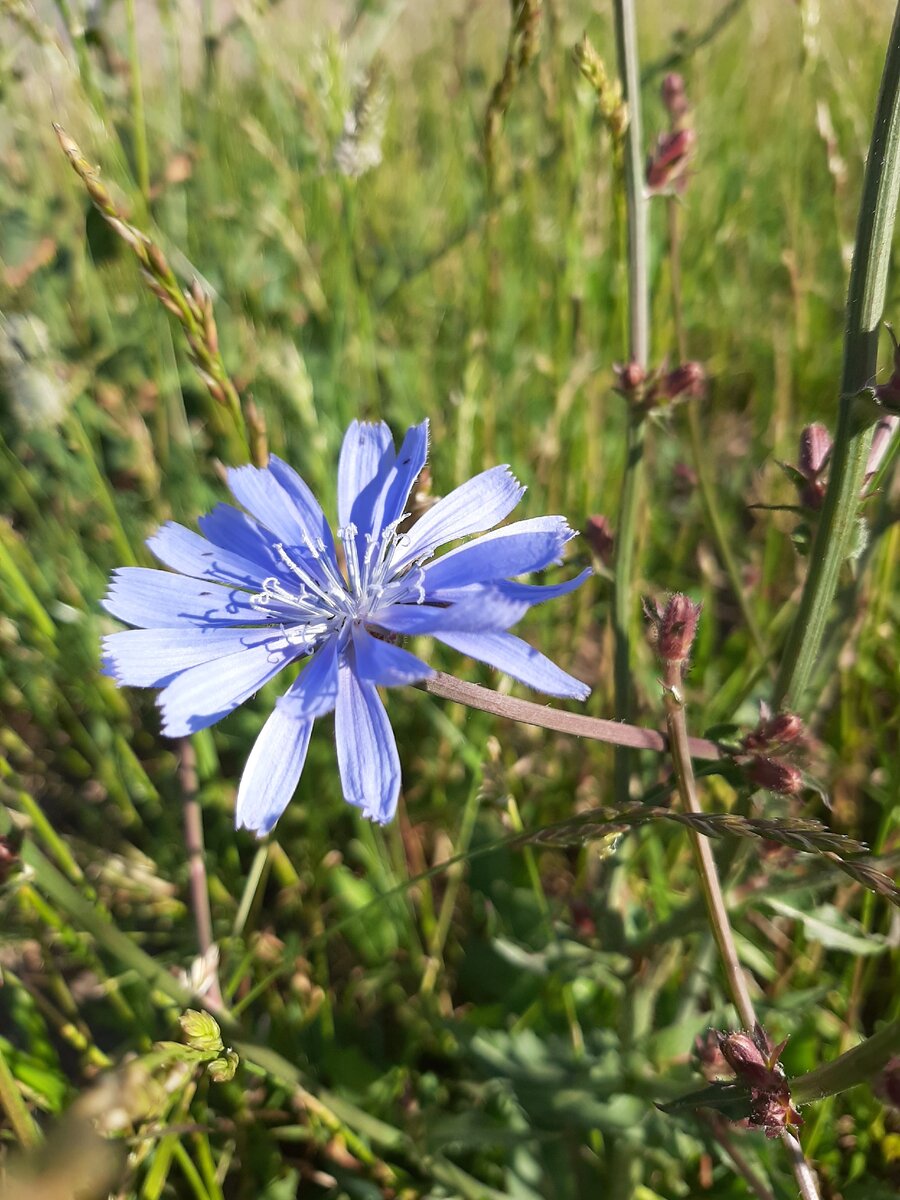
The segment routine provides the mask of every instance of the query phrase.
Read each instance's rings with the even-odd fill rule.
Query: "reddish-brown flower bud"
[[[798,768],[781,760],[755,754],[746,765],[745,770],[748,779],[757,786],[784,795],[797,795],[803,788],[803,776]]]
[[[702,365],[695,361],[688,361],[667,372],[659,383],[658,393],[671,401],[680,397],[695,397],[703,394],[706,386],[706,373]]]
[[[666,74],[661,86],[661,97],[673,124],[678,125],[688,113],[689,109],[684,78],[677,71]]]
[[[604,515],[598,514],[588,518],[585,533],[586,539],[596,557],[606,566],[611,562],[614,543],[614,535],[609,521]]]
[[[616,377],[618,390],[627,397],[634,396],[643,386],[647,378],[647,372],[639,363],[632,361],[624,364],[615,364],[613,370]]]
[[[683,594],[672,595],[664,607],[645,604],[645,612],[650,622],[650,637],[661,660],[672,663],[683,662],[688,658],[695,636],[702,605],[693,602]]]
[[[648,160],[646,171],[646,182],[648,190],[651,194],[682,191],[687,184],[687,169],[692,158],[696,143],[696,133],[689,127],[681,127],[660,135],[655,148]]]
[[[888,1106],[900,1110],[900,1055],[891,1058],[874,1083],[875,1094]]]
[[[813,423],[802,430],[801,434],[797,470],[810,482],[816,480],[824,469],[830,453],[832,442],[828,429],[820,423]]]
[[[731,1068],[738,1079],[751,1087],[762,1088],[775,1086],[784,1076],[780,1068],[773,1068],[766,1053],[760,1048],[752,1033],[741,1031],[718,1035],[719,1047],[725,1061]]]
[[[784,746],[795,742],[805,737],[805,727],[801,719],[794,714],[784,712],[762,718],[754,731],[746,736],[743,741],[744,747],[749,750],[762,750],[777,746]]]
[[[867,462],[865,478],[866,483],[876,474],[886,454],[900,422],[900,417],[891,415],[883,418],[876,425]]]
[[[749,1120],[751,1125],[764,1131],[767,1137],[772,1138],[780,1137],[786,1129],[794,1131],[803,1123],[799,1113],[792,1105],[789,1087],[785,1081],[778,1088],[753,1091],[751,1095],[751,1103]]]

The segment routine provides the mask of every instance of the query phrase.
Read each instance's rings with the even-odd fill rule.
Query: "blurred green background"
[[[1,1],[0,8],[0,782],[4,828],[42,852],[49,871],[15,863],[0,897],[0,1049],[42,1126],[82,1096],[103,1070],[178,1034],[178,1006],[146,964],[188,973],[197,954],[175,747],[159,735],[152,694],[118,690],[99,674],[98,638],[117,627],[98,607],[112,567],[150,560],[142,541],[167,517],[191,524],[226,494],[221,473],[243,450],[189,363],[179,327],[143,285],[133,255],[93,208],[51,130],[56,120],[76,139],[130,218],[163,247],[182,281],[200,278],[213,298],[223,357],[240,391],[263,413],[271,448],[295,465],[334,516],[335,469],[342,431],[353,417],[432,423],[431,490],[437,496],[494,462],[508,462],[528,488],[521,516],[563,511],[577,529],[598,513],[615,522],[624,461],[625,410],[611,368],[626,357],[624,237],[609,137],[570,53],[585,28],[615,74],[610,5],[544,0],[539,54],[515,83],[487,188],[482,138],[485,108],[506,56],[510,11],[502,2],[194,5]],[[726,1149],[730,1143],[778,1198],[796,1194],[778,1143],[696,1117],[665,1117],[653,1105],[698,1083],[693,1037],[732,1022],[683,829],[650,825],[619,843],[530,852],[502,842],[611,799],[612,751],[468,711],[406,688],[387,697],[405,774],[399,818],[385,831],[366,825],[342,801],[327,720],[316,733],[299,791],[267,848],[232,828],[235,782],[276,691],[269,688],[195,743],[220,976],[247,1040],[283,1055],[298,1076],[243,1060],[234,1082],[215,1084],[200,1072],[122,1085],[133,1099],[122,1198],[481,1196],[745,1197],[749,1190]],[[684,589],[705,605],[688,685],[691,729],[755,724],[802,579],[805,517],[751,507],[797,503],[779,461],[795,462],[801,427],[836,417],[845,289],[865,154],[891,14],[879,0],[682,2],[638,4],[647,146],[667,124],[658,89],[667,69],[684,73],[699,145],[680,207],[686,350],[711,376],[699,416],[718,509],[769,654],[762,659],[746,628],[703,513],[682,407],[650,423],[635,595]],[[757,1003],[795,1075],[830,1059],[897,1014],[896,915],[823,862],[767,845],[717,842],[743,958],[758,983]],[[791,801],[710,778],[707,808],[817,817],[889,856],[898,847],[897,504],[888,476],[865,510],[870,533],[859,582],[843,590],[822,660],[812,770],[829,792]],[[804,1144],[832,1197],[893,1197],[900,1177],[900,1124],[865,1087],[805,1110]],[[523,625],[522,634],[595,687],[588,712],[613,714],[608,571],[598,562],[594,581]],[[651,206],[652,360],[677,362],[665,199]],[[634,678],[642,724],[663,724],[657,674],[636,603]],[[436,665],[506,691],[509,682],[432,647]],[[665,766],[651,754],[635,762],[635,797],[664,779]],[[581,538],[566,570],[592,561]],[[894,271],[885,313],[898,310]]]

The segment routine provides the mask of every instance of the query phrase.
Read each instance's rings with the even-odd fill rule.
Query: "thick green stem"
[[[775,705],[795,710],[802,708],[820,649],[841,569],[846,558],[856,526],[860,495],[877,409],[860,397],[875,379],[878,334],[883,312],[887,277],[900,180],[900,8],[898,4],[889,42],[865,174],[847,303],[839,418],[830,460],[829,484],[813,546],[799,608],[785,648],[774,690]]]
[[[644,368],[648,366],[649,352],[648,210],[644,181],[644,156],[641,115],[640,80],[634,0],[616,0],[614,7],[618,64],[629,119],[624,142],[624,175],[627,221],[628,255],[628,300],[629,360]],[[620,504],[614,566],[613,625],[615,641],[614,674],[616,716],[626,721],[632,708],[630,633],[633,606],[632,585],[638,504],[642,472],[644,437],[644,417],[635,408],[628,415],[627,453]],[[628,798],[629,757],[628,750],[618,748],[615,761],[615,795],[620,802]]]
[[[795,1103],[801,1104],[819,1100],[871,1081],[886,1065],[893,1055],[900,1053],[900,1018],[887,1025],[874,1035],[836,1059],[791,1081],[791,1094]]]

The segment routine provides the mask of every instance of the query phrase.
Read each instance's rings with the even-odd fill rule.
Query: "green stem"
[[[132,127],[134,142],[134,151],[137,180],[144,203],[149,203],[150,179],[146,128],[135,5],[135,0],[126,0],[126,18],[132,104]]]
[[[768,649],[750,605],[741,577],[740,571],[722,520],[708,466],[710,459],[704,441],[699,412],[700,398],[690,398],[686,406],[692,460],[705,519],[728,577],[733,594],[741,610],[745,625],[761,659],[768,662],[769,656]],[[667,199],[669,234],[669,245],[674,323],[679,362],[684,363],[687,359],[687,342],[682,309],[680,201],[675,195]]]
[[[624,178],[627,216],[628,270],[629,360],[644,368],[649,364],[648,211],[644,183],[644,156],[641,118],[640,81],[634,0],[616,0],[614,7],[618,64],[629,120],[624,143]],[[613,625],[615,644],[614,677],[616,716],[627,721],[632,709],[630,630],[632,610],[632,589],[637,509],[642,472],[644,437],[644,418],[636,409],[628,415],[627,452],[618,519],[614,568]],[[620,802],[628,799],[629,757],[628,750],[618,748],[615,760],[615,795]]]
[[[831,452],[829,485],[809,561],[809,567],[797,614],[786,644],[774,690],[775,705],[797,710],[803,703],[815,667],[841,568],[846,558],[855,527],[876,409],[859,398],[871,384],[876,372],[879,323],[882,318],[900,178],[900,8],[898,4],[889,41],[865,174],[847,303],[840,404],[837,428]]]
[[[892,1056],[900,1053],[900,1018],[887,1025],[874,1035],[831,1062],[817,1068],[791,1081],[791,1094],[795,1103],[801,1104],[819,1100],[871,1081],[885,1066]]]
[[[0,1046],[0,1109],[4,1110],[19,1142],[24,1149],[34,1149],[40,1144],[41,1135],[23,1099],[16,1081]]]

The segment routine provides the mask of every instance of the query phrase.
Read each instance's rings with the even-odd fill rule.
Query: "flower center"
[[[408,544],[407,536],[398,532],[399,521],[386,526],[377,537],[371,534],[362,535],[352,522],[337,532],[344,551],[346,579],[340,573],[321,539],[306,538],[303,555],[291,554],[282,543],[275,544],[275,551],[301,586],[295,591],[282,578],[270,577],[263,581],[262,590],[251,597],[253,606],[269,614],[280,624],[288,641],[312,651],[324,638],[342,633],[349,621],[364,622],[380,609],[401,601],[421,603],[425,600],[423,573],[416,563],[407,564],[396,576],[392,565],[396,548]]]

